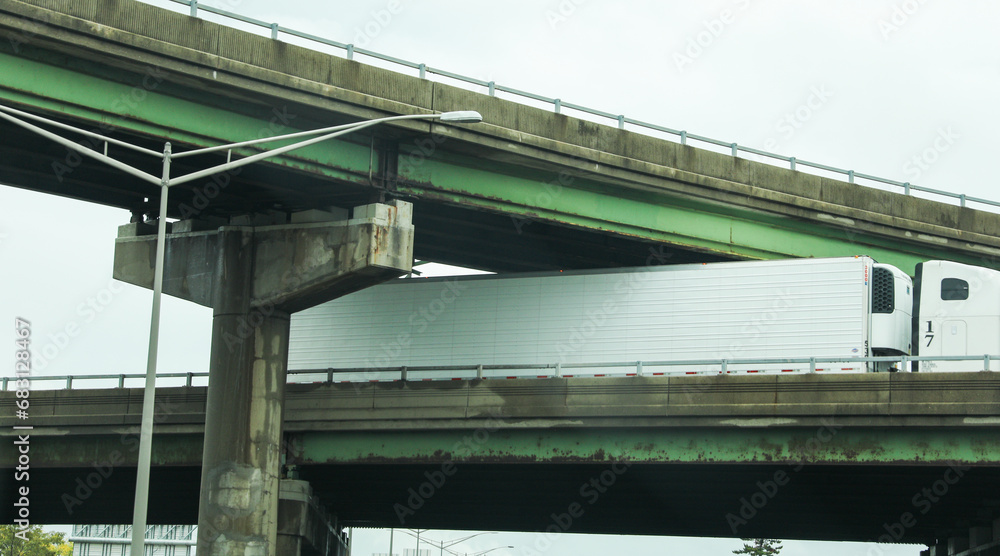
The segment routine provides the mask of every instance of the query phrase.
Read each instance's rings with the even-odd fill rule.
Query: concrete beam
[[[245,248],[252,250],[256,264],[252,267],[250,307],[272,307],[292,313],[400,275],[411,269],[413,254],[412,204],[394,199],[387,204],[374,204],[354,208],[354,219],[338,222],[324,222],[252,227],[225,227],[210,231],[175,233],[168,236],[165,256],[164,293],[213,308],[220,250],[220,230],[241,230],[247,233]],[[128,224],[120,228],[115,247],[114,279],[152,289],[156,242],[156,235],[139,235],[151,227],[139,224]]]

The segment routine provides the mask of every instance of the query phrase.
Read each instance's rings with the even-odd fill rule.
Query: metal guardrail
[[[785,369],[735,370],[730,367],[809,365],[808,372],[823,371],[817,365],[840,364],[855,365],[874,362],[899,363],[904,370],[909,362],[983,361],[983,371],[990,371],[993,359],[1000,359],[1000,355],[987,354],[980,356],[896,356],[845,358],[827,357],[756,359],[709,359],[699,360],[600,362],[568,364],[510,364],[478,365],[414,366],[295,370],[287,372],[289,383],[296,383],[294,377],[302,375],[324,375],[326,383],[342,382],[333,379],[338,375],[361,375],[366,378],[347,382],[360,382],[381,381],[383,377],[374,378],[375,375],[398,374],[398,378],[389,378],[385,380],[417,381],[436,380],[433,378],[413,378],[414,373],[442,374],[437,380],[460,380],[518,378],[553,378],[589,376],[606,376],[606,373],[591,375],[580,375],[566,371],[593,369],[620,369],[621,375],[638,377],[669,376],[670,371],[650,370],[674,367],[708,367],[709,371],[683,371],[683,375],[714,375],[736,373],[768,373],[789,372]],[[58,381],[65,383],[65,389],[72,389],[74,384],[84,381],[117,380],[117,388],[124,388],[127,379],[144,380],[145,373],[125,374],[34,376],[27,378],[32,382]],[[194,386],[194,379],[208,378],[209,372],[159,373],[156,379],[185,378],[185,386]],[[533,374],[522,376],[487,376],[486,371],[539,371]],[[7,391],[10,383],[16,383],[18,378],[3,376],[0,391]],[[457,371],[470,373],[470,376],[447,376]]]
[[[281,33],[344,50],[348,59],[353,61],[355,53],[394,64],[417,70],[421,79],[426,79],[428,75],[435,75],[472,85],[486,88],[489,96],[495,96],[498,91],[552,105],[555,113],[559,114],[563,108],[616,121],[619,129],[625,129],[626,123],[647,130],[662,132],[678,137],[681,144],[687,145],[689,140],[729,148],[732,156],[737,157],[742,152],[788,163],[791,170],[795,170],[800,166],[822,170],[846,176],[849,183],[854,183],[857,178],[901,188],[906,196],[915,191],[956,199],[963,208],[969,201],[993,207],[1000,207],[1000,202],[916,185],[822,164],[740,145],[735,142],[727,142],[666,127],[607,112],[565,102],[558,98],[552,98],[496,84],[495,81],[486,81],[458,74],[358,47],[352,44],[335,41],[242,15],[226,10],[201,4],[196,0],[169,0],[172,2],[190,7],[190,15],[197,18],[199,10],[270,30],[271,39],[277,40]]]

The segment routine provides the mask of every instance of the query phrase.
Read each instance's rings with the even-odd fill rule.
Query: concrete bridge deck
[[[908,511],[917,523],[904,529],[904,541],[929,542],[992,523],[1000,489],[1000,438],[995,434],[1000,404],[1000,378],[994,373],[895,374],[814,376],[557,379],[359,384],[300,384],[287,386],[285,463],[309,483],[343,523],[384,526],[405,526],[525,530],[543,530],[574,501],[587,511],[569,531],[675,535],[750,536],[764,532],[783,538],[876,540]],[[141,396],[139,389],[35,391],[32,395],[32,486],[38,523],[128,521]],[[157,522],[193,522],[196,516],[205,400],[204,387],[159,389],[157,435],[154,442],[154,495],[150,516]],[[104,468],[107,475],[87,498],[76,496],[77,482]],[[0,433],[10,438],[13,393],[1,394]],[[0,463],[9,470],[15,463],[10,441],[3,441]],[[424,496],[408,501],[432,477],[444,483],[424,487]],[[597,489],[584,488],[592,478],[614,483]]]
[[[646,264],[653,252],[670,262],[717,259],[811,257],[866,254],[909,271],[918,260],[944,258],[994,267],[1000,248],[1000,215],[886,192],[699,149],[376,68],[131,1],[53,3],[40,0],[6,0],[0,4],[0,54],[0,101],[132,139],[158,150],[167,139],[179,150],[387,115],[466,109],[480,110],[486,121],[471,127],[405,122],[324,146],[316,146],[204,183],[173,191],[170,215],[219,222],[246,213],[275,222],[298,210],[335,206],[347,209],[382,198],[400,197],[415,202],[416,256],[500,271]],[[0,148],[6,162],[0,170],[1,182],[148,213],[157,196],[155,188],[86,161],[68,159],[65,151],[4,124]],[[205,167],[213,160],[177,161],[177,174]]]

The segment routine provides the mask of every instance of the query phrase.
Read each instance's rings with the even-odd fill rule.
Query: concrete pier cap
[[[253,270],[251,306],[271,306],[293,313],[404,274],[412,270],[414,229],[412,223],[412,203],[399,200],[354,207],[352,218],[332,221],[312,221],[256,226],[217,225],[208,230],[172,233],[167,236],[164,270],[164,293],[213,308],[215,263],[220,255],[219,232],[240,230],[249,235],[247,247],[253,249],[256,263]],[[114,279],[152,289],[155,257],[155,228],[142,223],[132,223],[120,227],[115,249]],[[196,230],[204,226],[186,223],[175,228]]]

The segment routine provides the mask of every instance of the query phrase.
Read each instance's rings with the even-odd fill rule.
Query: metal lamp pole
[[[402,120],[436,120],[453,123],[474,123],[482,121],[482,116],[476,111],[455,111],[443,113],[393,116],[296,133],[193,150],[174,154],[168,141],[162,153],[71,126],[22,111],[0,105],[0,118],[54,141],[85,156],[95,159],[143,180],[160,186],[160,202],[155,261],[150,332],[140,432],[140,445],[133,519],[131,554],[140,556],[144,554],[151,455],[151,443],[155,395],[155,383],[165,247],[165,236],[169,187],[230,170],[349,133],[383,123]],[[179,158],[224,150],[229,151],[228,162],[176,178],[170,176],[171,160]],[[157,177],[108,156],[107,150],[109,143],[163,159],[162,174]],[[235,161],[231,161],[231,149],[264,143],[318,135],[316,137],[249,156]],[[104,154],[89,148],[28,122],[34,121],[99,140],[105,144]]]

